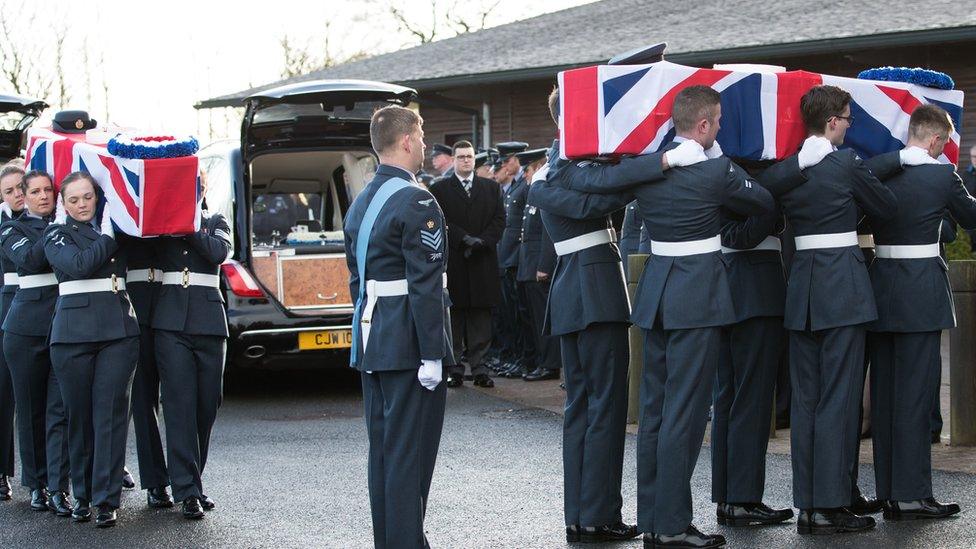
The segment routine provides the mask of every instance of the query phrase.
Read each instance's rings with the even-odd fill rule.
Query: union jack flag
[[[201,205],[198,172],[198,158],[194,156],[149,160],[120,158],[109,154],[104,145],[90,144],[85,139],[85,134],[60,134],[47,129],[33,129],[29,131],[26,164],[30,170],[39,169],[51,174],[57,190],[65,176],[74,171],[84,171],[90,174],[103,191],[108,210],[115,225],[122,231],[132,236],[143,237],[171,234],[188,234],[199,230]]]
[[[813,86],[824,84],[839,86],[852,94],[851,113],[855,121],[847,133],[845,144],[864,158],[905,147],[910,114],[919,104],[937,104],[948,112],[956,127],[940,161],[958,163],[963,99],[962,91],[930,88],[908,83],[866,80],[825,75],[803,71],[759,72],[696,68],[662,61],[646,65],[604,65],[559,72],[560,102],[560,151],[564,158],[584,158],[605,155],[632,155],[658,151],[675,136],[670,114],[674,98],[680,90],[693,85],[707,85],[720,92],[722,97],[721,129],[717,138],[726,156],[756,160],[782,159],[796,152],[806,135],[799,107],[801,97]]]

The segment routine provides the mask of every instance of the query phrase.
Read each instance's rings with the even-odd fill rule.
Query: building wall
[[[968,105],[964,104],[960,165],[969,166],[968,150],[976,143],[976,67],[971,52],[976,51],[976,42],[919,47],[906,47],[856,51],[840,51],[830,54],[812,56],[739,60],[739,62],[775,64],[785,66],[789,70],[801,69],[829,74],[854,77],[863,69],[887,65],[931,68],[945,72],[954,78],[957,88],[965,92]],[[549,115],[546,100],[555,80],[551,79],[445,89],[435,91],[456,104],[481,110],[483,102],[487,102],[490,109],[490,143],[515,140],[528,142],[531,147],[546,147],[552,142],[556,129]],[[421,108],[428,143],[444,142],[446,135],[471,132],[471,118],[459,113],[437,108]]]

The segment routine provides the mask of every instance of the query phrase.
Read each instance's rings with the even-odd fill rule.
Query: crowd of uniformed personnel
[[[129,421],[134,421],[140,480],[150,508],[168,508],[180,501],[184,518],[199,519],[216,504],[205,495],[201,477],[207,461],[210,434],[221,399],[227,324],[219,284],[219,267],[231,251],[230,230],[222,216],[203,213],[200,230],[190,235],[142,239],[117,232],[96,182],[85,172],[70,173],[55,185],[52,174],[39,170],[24,171],[22,162],[12,161],[0,169],[0,212],[0,264],[4,278],[0,301],[3,352],[0,356],[0,501],[13,498],[9,478],[14,476],[14,435],[18,439],[22,486],[28,489],[31,509],[103,527],[115,526],[124,480],[132,484],[124,463]],[[83,132],[94,125],[82,111],[63,111],[54,117],[55,130],[65,133]],[[165,455],[158,425],[160,393],[163,399],[167,436]]]

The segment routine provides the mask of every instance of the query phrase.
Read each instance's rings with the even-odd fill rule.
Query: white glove
[[[427,389],[433,391],[442,380],[442,360],[438,359],[436,360],[422,360],[418,373],[418,378],[421,384]]]
[[[59,194],[56,201],[56,205],[54,223],[63,225],[66,221],[66,212],[64,206],[63,200],[60,194]]]
[[[692,140],[686,140],[681,143],[675,148],[670,150],[665,153],[665,157],[670,167],[676,167],[689,166],[709,159],[705,154],[703,147],[697,142]]]
[[[704,153],[708,159],[713,159],[721,157],[724,153],[721,148],[720,144],[716,140],[712,147],[704,151]]]
[[[899,155],[901,164],[904,166],[914,166],[926,164],[935,164],[939,162],[931,157],[928,152],[921,148],[916,146],[910,146],[900,151]]]
[[[101,230],[101,234],[106,235],[113,239],[115,238],[114,230],[109,212],[106,205],[106,209],[103,212],[100,229]]]
[[[798,155],[799,166],[801,170],[810,167],[819,163],[829,154],[834,151],[834,147],[825,137],[819,136],[809,136],[803,143]]]

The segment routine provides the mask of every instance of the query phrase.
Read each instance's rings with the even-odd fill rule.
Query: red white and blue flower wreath
[[[121,158],[140,159],[158,159],[182,157],[193,155],[199,150],[199,143],[193,136],[177,137],[168,135],[158,136],[137,136],[119,135],[109,140],[106,148],[110,154]]]

